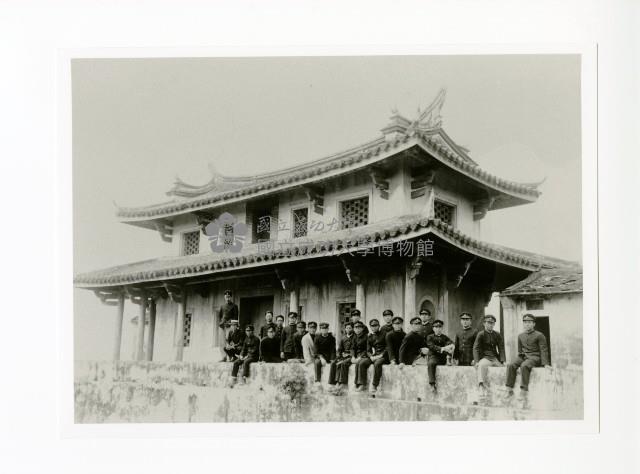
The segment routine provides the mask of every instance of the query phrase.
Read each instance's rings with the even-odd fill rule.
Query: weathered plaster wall
[[[252,375],[246,385],[238,385],[232,389],[226,388],[231,364],[159,363],[100,363],[78,362],[75,369],[75,422],[132,422],[309,421],[390,421],[518,419],[582,419],[582,371],[535,369],[532,374],[529,401],[526,407],[514,401],[505,404],[497,388],[504,383],[504,369],[490,369],[491,395],[487,406],[474,406],[474,368],[438,367],[439,392],[435,396],[427,391],[426,367],[385,367],[379,395],[374,401],[365,394],[351,390],[343,397],[328,396],[323,390],[311,388],[313,372],[311,367],[298,364],[256,364],[252,366]],[[307,394],[299,405],[293,406],[278,388],[283,380],[295,373],[302,373],[309,383]],[[328,370],[323,370],[323,378],[325,383]],[[349,377],[353,381],[353,368]]]
[[[551,351],[552,363],[571,366],[582,366],[583,343],[582,306],[582,294],[578,293],[553,295],[544,299],[544,308],[540,310],[527,310],[525,300],[512,297],[501,297],[501,303],[503,307],[504,327],[507,358],[514,358],[517,354],[517,335],[523,331],[522,318],[525,313],[530,313],[537,317],[542,316],[549,317],[550,335],[549,343]]]

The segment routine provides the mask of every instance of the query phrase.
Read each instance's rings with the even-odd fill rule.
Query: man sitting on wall
[[[294,350],[295,356],[291,359],[287,361],[304,362],[304,356],[303,352],[302,341],[303,337],[307,334],[306,327],[306,323],[303,321],[299,321],[296,326],[296,332],[293,337],[294,343]]]
[[[429,335],[434,333],[432,326],[433,323],[431,311],[427,309],[422,309],[419,314],[421,319],[422,326],[419,331],[423,338],[426,340]]]
[[[366,355],[362,357],[356,365],[356,385],[358,392],[366,389],[368,385],[367,378],[367,374],[369,366],[376,363],[377,361],[385,358],[386,345],[385,334],[381,331],[379,321],[376,319],[372,319],[369,323],[371,330],[370,334],[367,337],[367,344]]]
[[[420,317],[415,317],[410,320],[411,330],[403,339],[399,350],[399,368],[401,368],[405,365],[414,365],[419,361],[421,362],[428,353],[426,339],[422,336],[423,324]]]
[[[229,321],[230,326],[230,330],[227,335],[226,342],[224,347],[224,351],[226,354],[226,361],[232,362],[236,360],[238,355],[240,352],[245,338],[245,334],[240,330],[238,328],[238,321],[236,320]]]
[[[344,326],[345,333],[339,345],[336,359],[331,363],[330,368],[329,379],[330,389],[338,396],[341,392],[342,386],[347,384],[348,378],[348,370],[351,363],[352,355],[352,348],[354,339],[353,328],[353,324],[350,322],[346,322]],[[346,371],[342,369],[346,367]],[[336,380],[338,383],[336,386]]]
[[[479,360],[475,358],[473,348],[478,331],[471,326],[472,317],[470,313],[464,312],[460,314],[461,330],[456,334],[455,341],[455,348],[453,356],[453,359],[457,361],[457,366],[472,366]]]
[[[231,386],[233,387],[237,381],[237,376],[240,366],[242,366],[242,379],[245,384],[249,373],[250,364],[259,360],[260,339],[254,335],[254,329],[253,325],[248,325],[245,329],[246,335],[242,345],[239,357],[233,364],[232,371],[232,377]]]
[[[284,316],[280,314],[280,315],[276,316],[275,321],[275,336],[279,342],[281,340],[282,332],[284,328]]]
[[[316,334],[314,340],[314,344],[316,352],[316,357],[314,362],[315,368],[315,379],[318,384],[321,380],[322,368],[328,364],[332,364],[336,357],[336,341],[334,336],[329,331],[329,324],[325,322],[319,324],[320,332]]]
[[[238,320],[239,316],[238,307],[232,300],[232,292],[229,290],[225,290],[224,295],[225,302],[218,308],[217,313],[221,337],[223,341],[227,340],[229,330],[229,323],[233,320]],[[222,362],[226,361],[225,351],[223,346]]]
[[[540,332],[535,330],[535,317],[531,314],[525,314],[523,317],[524,332],[518,336],[518,357],[507,365],[507,379],[506,383],[507,391],[506,397],[509,398],[513,395],[513,388],[515,384],[516,372],[520,367],[521,375],[521,381],[519,399],[523,401],[527,399],[530,374],[533,367],[543,366],[550,367],[549,363],[548,346],[545,336]]]
[[[317,328],[317,322],[312,321],[307,324],[307,328],[308,332],[303,335],[300,343],[302,351],[302,358],[305,364],[314,364],[317,356],[314,340],[315,340]],[[316,378],[316,382],[320,382],[318,378]]]
[[[484,330],[479,331],[476,337],[473,347],[473,357],[477,364],[477,377],[481,401],[486,401],[488,385],[488,368],[492,366],[497,367],[502,366],[505,361],[505,352],[504,343],[500,333],[494,330],[496,319],[494,316],[489,314],[484,317]]]
[[[406,335],[403,329],[403,319],[398,316],[392,319],[392,324],[393,330],[385,334],[385,350],[383,356],[374,362],[374,374],[371,395],[374,399],[381,379],[382,373],[382,366],[388,364],[395,365],[399,364],[399,351],[403,340]]]
[[[442,332],[444,324],[442,320],[435,320],[432,325],[434,334],[430,334],[427,338],[427,346],[429,350],[428,361],[428,370],[429,384],[432,392],[436,393],[436,367],[439,365],[443,365],[447,364],[448,360],[455,349],[455,345],[451,339]]]
[[[288,326],[283,328],[281,336],[281,345],[280,349],[281,353],[280,355],[282,359],[286,360],[290,359],[294,359],[296,356],[295,351],[295,347],[294,338],[297,328],[298,316],[296,312],[290,312],[288,316],[289,318],[289,322]]]
[[[393,318],[393,311],[390,309],[385,309],[382,314],[384,322],[384,324],[380,327],[380,331],[385,338],[388,332],[392,332],[394,330],[392,322]]]
[[[364,381],[361,377],[360,371],[358,370],[359,364],[365,360],[368,360],[368,355],[367,351],[368,347],[368,336],[364,332],[365,325],[360,320],[354,324],[354,329],[355,335],[351,351],[352,351],[351,363],[355,365],[355,379],[356,391],[361,391],[365,389],[364,384],[366,380],[366,373],[365,371]],[[346,376],[348,378],[348,370]],[[346,385],[346,377],[344,382]]]
[[[275,326],[269,326],[266,332],[267,336],[263,338],[260,344],[260,352],[259,359],[261,362],[272,363],[277,363],[282,362],[280,355],[280,342],[275,335],[276,331]]]
[[[265,314],[265,324],[261,326],[259,333],[260,340],[267,336],[267,328],[271,325],[273,324],[273,313],[271,310],[267,310]]]

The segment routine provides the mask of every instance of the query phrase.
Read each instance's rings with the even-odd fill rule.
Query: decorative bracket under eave
[[[344,255],[338,255],[339,258],[345,270],[345,273],[347,277],[348,282],[351,283],[357,284],[361,283],[361,278],[359,270],[356,266],[353,261],[348,261]]]
[[[274,270],[277,277],[281,284],[283,290],[288,291],[292,291],[293,282],[290,275],[284,271],[280,268],[276,267]]]
[[[197,223],[200,228],[202,234],[206,236],[206,227],[209,223],[213,221],[215,217],[213,213],[208,212],[204,211],[195,211],[193,214],[195,215]]]
[[[468,272],[472,264],[476,261],[477,257],[473,257],[472,259],[464,263],[461,268],[459,268],[457,272],[455,272],[451,275],[452,281],[452,288],[458,288],[462,282],[464,278]]]
[[[486,214],[492,207],[495,201],[496,197],[488,197],[490,198],[483,199],[475,203],[473,207],[473,215],[474,221],[480,220],[484,218]]]
[[[408,275],[411,280],[416,279],[419,274],[423,264],[419,256],[413,256],[407,264]]]
[[[168,283],[164,282],[163,286],[172,301],[177,303],[182,301],[184,290],[182,286]]]
[[[304,186],[303,188],[309,200],[313,207],[315,213],[321,215],[323,214],[324,210],[324,189],[316,186]]]
[[[436,173],[434,169],[415,168],[411,170],[411,200],[422,196],[426,194],[427,187],[433,184],[435,179]]]
[[[165,242],[172,242],[173,227],[169,221],[162,221],[155,221],[154,226],[160,234],[161,239]]]
[[[94,294],[100,299],[101,303],[110,306],[115,306],[119,304],[119,299],[123,293],[121,290],[114,291],[94,290]]]
[[[386,172],[380,168],[376,167],[371,167],[370,171],[370,175],[372,179],[374,186],[379,190],[381,198],[385,199],[389,199],[389,181],[388,176]]]

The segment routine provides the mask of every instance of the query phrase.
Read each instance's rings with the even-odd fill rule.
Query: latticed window
[[[193,255],[199,253],[200,231],[194,231],[192,232],[187,232],[182,234],[182,244],[181,255]]]
[[[190,341],[192,321],[192,313],[186,313],[184,318],[183,329],[183,347],[187,347],[190,345]]]
[[[434,203],[434,217],[450,225],[454,225],[455,210],[455,206],[445,203],[441,201],[435,200]]]
[[[302,208],[293,210],[293,238],[307,236],[308,226],[308,208]]]
[[[340,217],[340,225],[342,229],[352,228],[367,225],[368,223],[368,218],[369,202],[368,197],[358,198],[341,202]]]

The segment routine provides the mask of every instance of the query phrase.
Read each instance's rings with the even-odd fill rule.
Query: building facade
[[[241,326],[261,323],[265,310],[272,309],[275,315],[297,310],[304,320],[327,321],[336,336],[351,308],[361,309],[364,320],[379,318],[387,307],[407,320],[425,307],[445,323],[445,332],[457,330],[459,312],[470,312],[479,326],[491,294],[502,291],[501,302],[510,309],[504,313],[504,329],[508,344],[515,341],[518,308],[510,308],[528,299],[514,293],[514,286],[542,272],[577,272],[580,265],[482,241],[482,219],[492,210],[534,203],[540,194],[536,184],[513,183],[485,172],[443,130],[439,112],[445,98],[442,91],[430,107],[412,121],[395,112],[379,136],[360,146],[300,166],[249,177],[227,177],[214,173],[206,185],[193,186],[178,179],[167,193],[172,199],[156,205],[118,210],[119,221],[158,233],[167,244],[168,256],[76,275],[74,285],[94,292],[106,304],[115,305],[117,314],[113,356],[116,360],[131,352],[137,360],[217,360],[221,343],[216,310],[223,302],[223,290],[230,289],[239,308]],[[568,304],[581,321],[580,291],[567,300],[568,293],[547,298],[550,304]],[[131,324],[122,324],[125,305],[135,304],[139,317]],[[123,348],[123,341],[134,340],[133,352]]]

